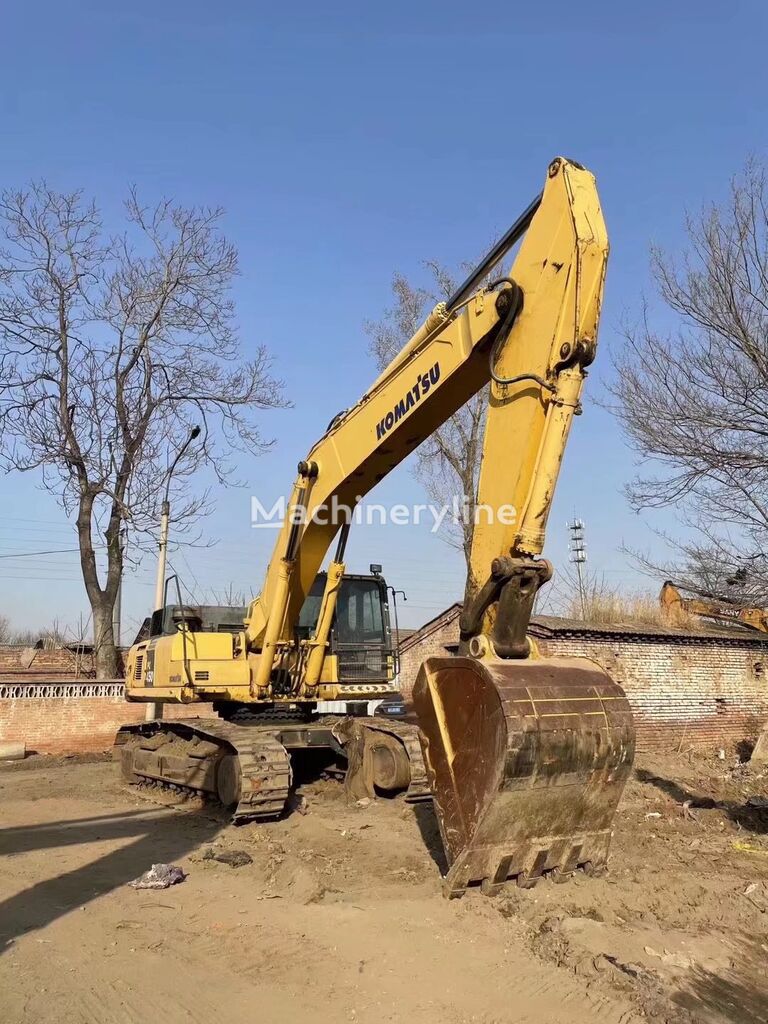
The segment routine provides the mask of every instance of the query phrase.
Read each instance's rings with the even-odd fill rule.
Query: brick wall
[[[106,751],[110,749],[119,726],[144,720],[146,705],[126,702],[122,695],[122,682],[89,683],[22,681],[4,686],[0,682],[0,741],[25,742],[28,751],[49,754],[63,754]],[[214,716],[211,704],[165,705],[165,717],[172,719]]]
[[[768,717],[768,642],[747,634],[686,633],[669,629],[667,637],[631,632],[627,629],[563,627],[553,617],[532,622],[532,630],[544,655],[592,657],[623,686],[635,713],[639,749],[672,749],[692,747],[730,747],[744,740],[754,740]],[[16,662],[2,659],[7,650],[0,649],[0,740],[24,741],[29,749],[51,754],[108,750],[118,726],[143,720],[145,705],[124,702],[120,683],[73,682],[74,656],[68,651],[36,652],[41,660],[22,673],[16,648]],[[399,685],[408,698],[423,659],[452,652],[458,643],[458,606],[453,606],[407,640],[401,649]],[[212,714],[211,705],[166,705],[168,718],[204,717]],[[58,665],[60,671],[44,677],[51,682],[64,681],[56,692],[40,687],[43,654],[48,664]]]
[[[0,645],[0,680],[31,679],[81,679],[94,677],[93,659],[91,652],[78,652],[65,648],[43,649],[14,645]]]
[[[768,642],[748,633],[663,631],[666,635],[608,627],[563,626],[553,617],[534,619],[531,629],[543,655],[589,658],[599,663],[624,689],[634,711],[639,750],[732,747],[743,741],[754,741],[768,716]],[[409,697],[420,665],[426,657],[445,654],[455,649],[458,642],[458,610],[456,605],[411,637],[401,654],[400,688]]]
[[[755,741],[768,714],[768,652],[748,645],[704,640],[684,643],[646,639],[604,639],[556,636],[538,640],[542,653],[554,656],[579,656],[593,658],[624,688],[634,713],[639,750],[733,747],[742,741]]]
[[[445,656],[448,652],[448,648],[454,647],[458,642],[458,606],[452,606],[443,614],[412,635],[400,647],[400,671],[398,677],[401,691],[406,698],[410,698],[419,667],[426,658],[434,656]]]

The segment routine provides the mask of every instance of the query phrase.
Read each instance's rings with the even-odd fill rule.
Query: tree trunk
[[[107,600],[92,604],[94,631],[94,663],[97,679],[117,679],[122,677],[122,661],[120,653],[115,646],[112,619],[113,608]]]
[[[120,653],[116,648],[113,627],[113,616],[116,597],[123,568],[119,528],[120,522],[114,503],[109,526],[106,532],[107,548],[107,577],[104,589],[100,587],[91,530],[94,507],[94,498],[91,490],[83,489],[78,512],[77,525],[81,567],[85,586],[92,612],[94,647],[94,665],[97,679],[117,679],[122,677],[122,661]]]

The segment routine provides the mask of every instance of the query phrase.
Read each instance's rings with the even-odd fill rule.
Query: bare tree
[[[233,582],[229,582],[227,585],[220,588],[210,588],[206,596],[213,604],[226,607],[234,607],[247,606],[252,599],[252,594],[250,597],[240,588],[236,587]]]
[[[679,582],[738,600],[768,597],[768,339],[768,185],[765,168],[753,160],[733,183],[726,203],[710,206],[687,220],[688,247],[680,261],[655,249],[651,255],[657,290],[674,319],[674,327],[656,328],[646,308],[638,328],[626,331],[626,345],[618,360],[613,392],[617,414],[633,447],[658,470],[638,477],[628,489],[634,508],[676,506],[701,539],[685,543],[672,565],[665,565],[662,571]],[[653,556],[646,563],[659,564]]]
[[[657,580],[670,580],[680,589],[692,595],[749,607],[768,604],[768,560],[762,551],[749,552],[730,531],[721,537],[708,525],[702,524],[692,539],[686,541],[657,531],[664,548],[648,553],[628,547],[623,548],[643,573]]]
[[[41,642],[48,647],[61,646],[65,641],[65,637],[56,620],[50,627],[37,629],[20,629],[14,628],[9,617],[0,614],[0,644],[18,646],[33,646]]]
[[[102,678],[116,675],[120,667],[112,630],[112,613],[125,558],[123,541],[126,535],[136,542],[155,528],[168,465],[188,438],[193,424],[203,424],[202,436],[180,460],[173,478],[174,520],[187,525],[207,510],[206,496],[189,496],[188,477],[199,465],[207,465],[222,482],[232,472],[225,453],[234,443],[256,455],[266,447],[254,421],[253,412],[281,405],[282,385],[270,376],[267,352],[259,346],[248,360],[241,357],[229,288],[237,270],[237,251],[220,232],[221,209],[185,208],[166,200],[147,208],[132,190],[125,205],[126,229],[120,236],[106,235],[97,207],[79,192],[62,195],[40,182],[23,191],[5,191],[0,198],[0,455],[5,470],[40,471],[43,483],[75,519],[82,573],[92,612],[97,674]]]
[[[448,518],[441,537],[453,547],[463,552],[467,568],[467,595],[478,589],[471,577],[470,556],[475,517],[475,507],[485,421],[486,396],[478,393],[431,435],[417,450],[418,478],[435,504],[453,507],[453,501],[465,513],[456,519]],[[414,333],[437,302],[444,301],[455,292],[457,283],[452,274],[433,260],[424,263],[431,279],[428,287],[415,286],[400,274],[395,274],[392,283],[394,303],[380,321],[366,322],[365,329],[370,339],[370,351],[380,369],[384,369]]]

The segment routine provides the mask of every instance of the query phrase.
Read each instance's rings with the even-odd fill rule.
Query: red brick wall
[[[103,696],[89,695],[98,687],[101,691],[111,684],[92,683],[66,686],[66,692],[73,695],[49,697],[33,696],[16,696],[0,699],[0,741],[25,742],[28,751],[50,754],[63,754],[106,751],[110,749],[119,726],[144,720],[146,705],[126,702],[121,695]],[[211,705],[202,703],[190,705],[165,705],[165,717],[174,719],[200,717],[210,717],[214,714]],[[19,685],[19,689],[32,689],[33,683],[27,682]],[[121,689],[120,684],[112,684],[110,692]]]
[[[651,637],[594,637],[556,634],[536,641],[543,655],[587,657],[597,662],[623,687],[634,711],[639,750],[734,747],[738,742],[755,740],[768,716],[768,656],[758,640],[753,643],[707,640],[691,637],[667,641]],[[458,620],[454,615],[401,654],[400,686],[405,696],[409,697],[421,662],[429,656],[444,654],[458,643]]]
[[[642,638],[554,635],[538,641],[543,654],[591,657],[600,664],[623,686],[635,713],[639,749],[672,749],[694,747],[729,747],[743,740],[753,740],[768,717],[768,658],[759,643],[741,643],[690,638],[684,642]],[[114,685],[110,696],[93,696],[93,688],[103,693],[102,684],[81,682],[64,696],[0,698],[0,740],[24,741],[29,749],[47,753],[61,753],[108,750],[119,725],[143,720],[145,705],[124,702]],[[405,696],[409,697],[419,666],[426,657],[444,654],[458,642],[458,620],[453,614],[435,623],[429,634],[401,652],[400,685]],[[213,713],[210,704],[165,705],[168,718],[203,717]],[[27,686],[33,684],[39,672],[3,674],[0,649],[0,678]],[[62,669],[59,679],[74,677],[63,666],[70,652],[40,652],[36,655],[59,656]]]
[[[553,637],[538,641],[542,653],[558,656],[587,656],[598,662],[625,690],[635,717],[639,749],[728,748],[742,741],[754,741],[768,715],[768,657],[756,646],[693,640],[685,643],[640,639]]]
[[[0,680],[35,679],[77,679],[92,678],[94,674],[92,654],[88,653],[77,653],[64,648],[48,650],[38,650],[28,647],[3,644],[0,648]]]
[[[445,656],[448,652],[445,645],[458,645],[458,618],[452,618],[435,624],[435,628],[412,646],[401,649],[399,681],[402,693],[406,698],[410,698],[420,665],[426,658],[436,656]]]

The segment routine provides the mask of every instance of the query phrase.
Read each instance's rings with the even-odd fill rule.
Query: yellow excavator
[[[299,466],[282,525],[260,594],[248,607],[241,629],[203,630],[200,617],[177,601],[172,626],[135,644],[127,659],[127,699],[184,704],[212,701],[219,718],[151,721],[121,728],[114,749],[127,781],[211,794],[233,810],[235,820],[275,818],[285,809],[296,759],[312,748],[330,752],[346,765],[346,787],[352,798],[405,790],[407,800],[433,799],[448,863],[443,891],[455,897],[476,884],[491,895],[509,880],[528,888],[545,875],[564,881],[577,870],[603,871],[608,857],[613,817],[633,761],[635,728],[623,690],[589,659],[543,658],[526,632],[537,590],[553,575],[550,563],[539,557],[560,466],[588,367],[594,359],[609,243],[593,175],[580,165],[560,157],[549,165],[543,190],[449,300],[439,304],[355,406],[339,414]],[[413,695],[415,722],[365,716],[366,701],[393,690],[390,680],[344,677],[332,635],[340,610],[350,509],[471,397],[485,389],[488,404],[470,565],[478,590],[462,611],[460,654],[428,658],[420,668]],[[378,630],[379,605],[361,595],[354,621]],[[345,701],[347,714],[325,715],[317,711],[323,701]],[[493,279],[493,272],[518,242],[511,270]],[[318,573],[334,540],[337,546],[317,596]],[[308,622],[306,601],[313,589],[317,599]]]
[[[670,622],[680,625],[687,616],[742,626],[760,632],[768,632],[768,609],[741,604],[737,602],[717,597],[716,595],[699,591],[691,592],[696,596],[684,597],[680,589],[671,581],[666,581],[662,587],[659,598],[661,609]]]

